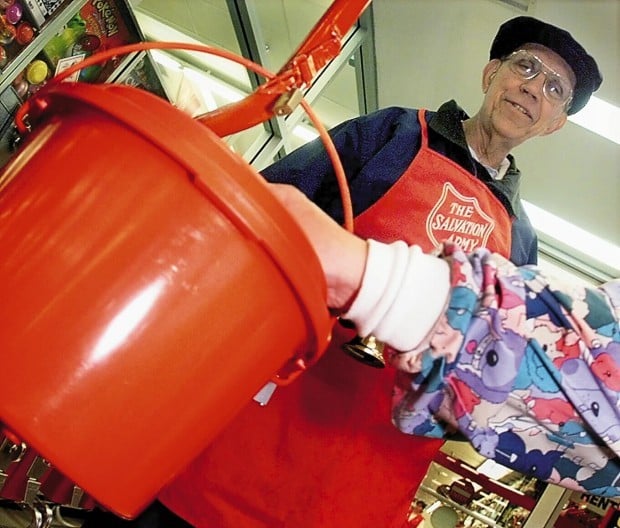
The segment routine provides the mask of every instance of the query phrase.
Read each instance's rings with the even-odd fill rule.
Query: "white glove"
[[[423,340],[432,329],[446,307],[450,286],[450,270],[447,262],[437,257],[424,254],[418,246],[407,246],[405,242],[399,241],[388,245],[368,239],[368,254],[361,287],[349,310],[342,318],[350,320],[355,324],[359,335],[366,337],[371,334],[384,343],[399,351],[405,352],[413,349]]]

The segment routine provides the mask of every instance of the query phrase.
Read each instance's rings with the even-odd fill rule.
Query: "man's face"
[[[557,130],[563,126],[567,119],[565,104],[552,100],[545,96],[543,88],[548,76],[543,72],[528,80],[514,71],[508,61],[493,60],[485,68],[483,74],[483,84],[486,94],[483,106],[484,115],[489,120],[488,124],[493,128],[496,133],[515,146],[532,137],[549,134]],[[544,65],[545,70],[554,72],[569,83],[570,88],[574,87],[575,78],[571,68],[560,56],[551,50],[542,46],[527,44],[521,48],[534,54]]]

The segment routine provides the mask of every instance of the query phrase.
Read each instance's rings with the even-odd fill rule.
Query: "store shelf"
[[[13,155],[20,138],[15,129],[13,118],[18,108],[53,76],[54,72],[97,52],[128,44],[144,41],[144,36],[128,0],[115,0],[103,3],[89,2],[85,0],[66,0],[40,24],[32,41],[24,46],[12,42],[4,47],[8,58],[0,77],[0,167],[4,166]],[[156,66],[147,52],[135,52],[130,54],[115,56],[79,71],[80,82],[99,83],[108,82],[131,85],[152,92],[166,100],[170,99],[162,83]],[[34,72],[46,70],[41,81],[32,79],[29,74],[31,64]]]
[[[87,0],[74,0],[56,11],[39,31],[31,43],[25,47],[2,69],[2,74],[0,77],[0,92],[4,92],[21,72],[30,61],[34,60],[36,56],[40,53],[48,41],[62,29],[82,6],[86,4]]]
[[[485,475],[479,473],[473,468],[450,456],[445,453],[440,451],[435,458],[435,462],[476,483],[486,490],[506,499],[511,503],[530,511],[535,507],[536,503],[535,498],[490,478]]]
[[[449,452],[442,450],[435,455],[423,482],[416,492],[415,498],[433,505],[428,509],[430,515],[440,504],[456,511],[467,528],[511,528],[524,525],[537,509],[537,499],[547,486],[540,486],[534,478],[503,467],[492,468],[483,457],[473,456],[466,450],[456,450],[458,446],[450,446]]]

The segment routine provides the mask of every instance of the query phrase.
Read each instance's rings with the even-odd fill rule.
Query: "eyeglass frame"
[[[569,97],[564,101],[553,99],[547,94],[547,85],[550,75],[572,84],[561,75],[548,66],[533,52],[525,49],[519,49],[502,58],[502,62],[508,62],[508,65],[511,71],[520,77],[528,81],[534,79],[542,72],[545,76],[545,80],[543,84],[543,94],[548,101],[555,104],[559,104],[565,106],[565,110],[568,110],[573,99],[574,93],[574,89],[570,87]],[[530,76],[525,75],[513,68],[514,63],[512,59],[516,54],[526,54],[534,59],[534,60],[539,66],[539,70]]]

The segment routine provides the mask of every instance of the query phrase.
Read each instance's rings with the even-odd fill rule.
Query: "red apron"
[[[406,435],[398,431],[390,422],[391,395],[394,373],[392,369],[375,369],[353,360],[341,350],[341,344],[352,337],[352,332],[337,327],[329,349],[316,365],[289,386],[277,389],[265,408],[252,401],[186,471],[162,492],[159,500],[198,528],[299,528],[386,527],[402,525],[413,497],[442,441]],[[428,148],[426,123],[421,111],[422,148],[404,174],[388,193],[356,219],[356,231],[362,236],[389,242],[400,238],[428,249],[450,235],[488,245],[507,255],[510,247],[510,220],[503,208],[483,184],[451,161]]]
[[[419,110],[422,140],[420,150],[403,175],[382,198],[355,219],[355,232],[365,238],[376,238],[379,232],[382,241],[389,242],[405,239],[409,244],[419,244],[426,252],[446,240],[454,241],[468,252],[480,247],[486,247],[505,256],[510,257],[511,239],[511,219],[505,208],[484,183],[451,160],[428,148],[428,131],[423,110]]]

